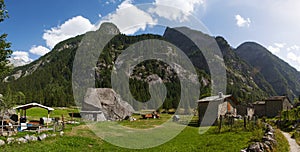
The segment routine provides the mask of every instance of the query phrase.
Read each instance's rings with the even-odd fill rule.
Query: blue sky
[[[63,0],[53,0],[49,1],[43,0],[33,0],[11,1],[7,0],[5,1],[10,18],[0,24],[0,33],[6,33],[14,51],[13,58],[17,64],[22,64],[30,62],[50,51],[59,41],[84,33],[88,31],[97,29],[102,22],[107,21],[113,22],[118,25],[122,32],[128,34],[146,33],[150,31],[156,33],[161,33],[164,29],[160,26],[154,26],[170,20],[173,27],[183,25],[190,26],[199,30],[204,30],[202,26],[198,28],[196,24],[191,23],[191,16],[201,21],[209,31],[208,33],[214,36],[223,36],[234,48],[246,41],[254,41],[259,43],[300,71],[300,44],[299,40],[300,36],[300,14],[299,10],[300,6],[300,1],[296,0],[266,0],[262,1],[258,0],[156,0],[88,0],[90,1],[76,0],[69,1]],[[154,7],[145,9],[139,4],[149,3]],[[139,26],[132,27],[128,29],[127,26],[139,23]],[[164,5],[169,7],[164,8]]]

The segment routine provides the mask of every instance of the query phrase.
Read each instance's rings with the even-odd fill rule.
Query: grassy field
[[[67,125],[65,131],[65,135],[63,136],[50,137],[43,141],[37,141],[21,145],[15,144],[2,146],[1,151],[20,151],[24,152],[28,151],[50,151],[54,152],[59,151],[129,151],[144,151],[148,152],[165,151],[182,151],[219,152],[231,152],[235,151],[239,152],[241,149],[245,148],[254,140],[259,139],[261,135],[260,131],[245,131],[241,130],[237,131],[225,131],[221,133],[217,133],[217,127],[211,127],[208,131],[203,134],[198,133],[199,129],[198,127],[188,126],[177,136],[168,142],[157,147],[140,150],[127,149],[115,146],[101,139],[92,132],[88,127],[88,126],[83,123],[79,125]],[[165,114],[159,119],[151,119],[147,120],[139,119],[133,122],[125,121],[119,122],[121,125],[132,128],[140,128],[145,129],[157,126],[161,124],[172,116]],[[42,109],[33,109],[27,112],[28,116],[32,117],[32,118],[40,116],[36,113],[41,113]],[[65,109],[63,110],[58,110],[51,116],[59,116],[62,114],[66,115],[71,111],[76,109]],[[281,152],[285,152],[285,143],[279,146],[284,148],[279,150]],[[165,135],[162,131],[161,136]],[[141,116],[136,116],[134,117],[138,118]]]
[[[7,151],[209,151],[213,152],[218,151],[229,151],[227,152],[235,151],[239,151],[248,145],[248,139],[252,136],[252,132],[230,132],[219,134],[215,134],[214,128],[210,129],[207,133],[200,135],[198,133],[198,128],[192,127],[188,127],[182,131],[179,135],[170,141],[160,146],[154,148],[142,150],[133,150],[117,147],[106,142],[95,136],[93,132],[89,130],[87,126],[83,125],[74,126],[67,131],[65,136],[61,137],[53,137],[49,138],[44,141],[40,142],[34,142],[20,146],[18,146],[15,144],[11,145],[7,145],[1,148],[2,150]]]
[[[32,108],[27,110],[26,109],[26,114],[29,120],[36,119],[34,120],[39,120],[39,118],[43,117],[47,117],[48,111],[46,109],[38,108]],[[73,113],[78,113],[78,109],[74,108],[54,108],[55,110],[50,113],[50,117],[62,117],[62,114],[66,119],[70,119],[69,113],[75,112]]]

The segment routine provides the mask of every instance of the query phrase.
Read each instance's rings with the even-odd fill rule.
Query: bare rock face
[[[92,121],[108,121],[106,120],[115,121],[122,120],[131,115],[134,111],[134,110],[131,105],[121,99],[119,95],[113,90],[109,88],[89,88],[86,93],[82,107],[81,115],[84,119]]]

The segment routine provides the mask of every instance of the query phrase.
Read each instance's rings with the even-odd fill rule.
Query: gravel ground
[[[282,133],[288,141],[290,146],[290,152],[300,152],[300,147],[292,137],[291,139],[291,135],[288,133],[280,131],[282,132]]]

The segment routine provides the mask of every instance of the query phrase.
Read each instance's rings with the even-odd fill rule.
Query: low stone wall
[[[54,137],[56,136],[55,132],[54,134],[46,134],[44,133],[37,136],[33,135],[27,135],[23,137],[18,138],[10,137],[6,139],[6,141],[0,139],[0,146],[2,146],[6,144],[11,144],[15,143],[19,144],[23,144],[36,141],[40,141],[44,140],[48,137]],[[60,136],[63,136],[64,132],[62,130],[60,133]]]
[[[264,135],[261,142],[255,142],[251,144],[245,149],[241,150],[241,152],[258,152],[273,151],[274,148],[277,144],[277,142],[275,138],[275,131],[271,125],[265,123],[265,130]]]

